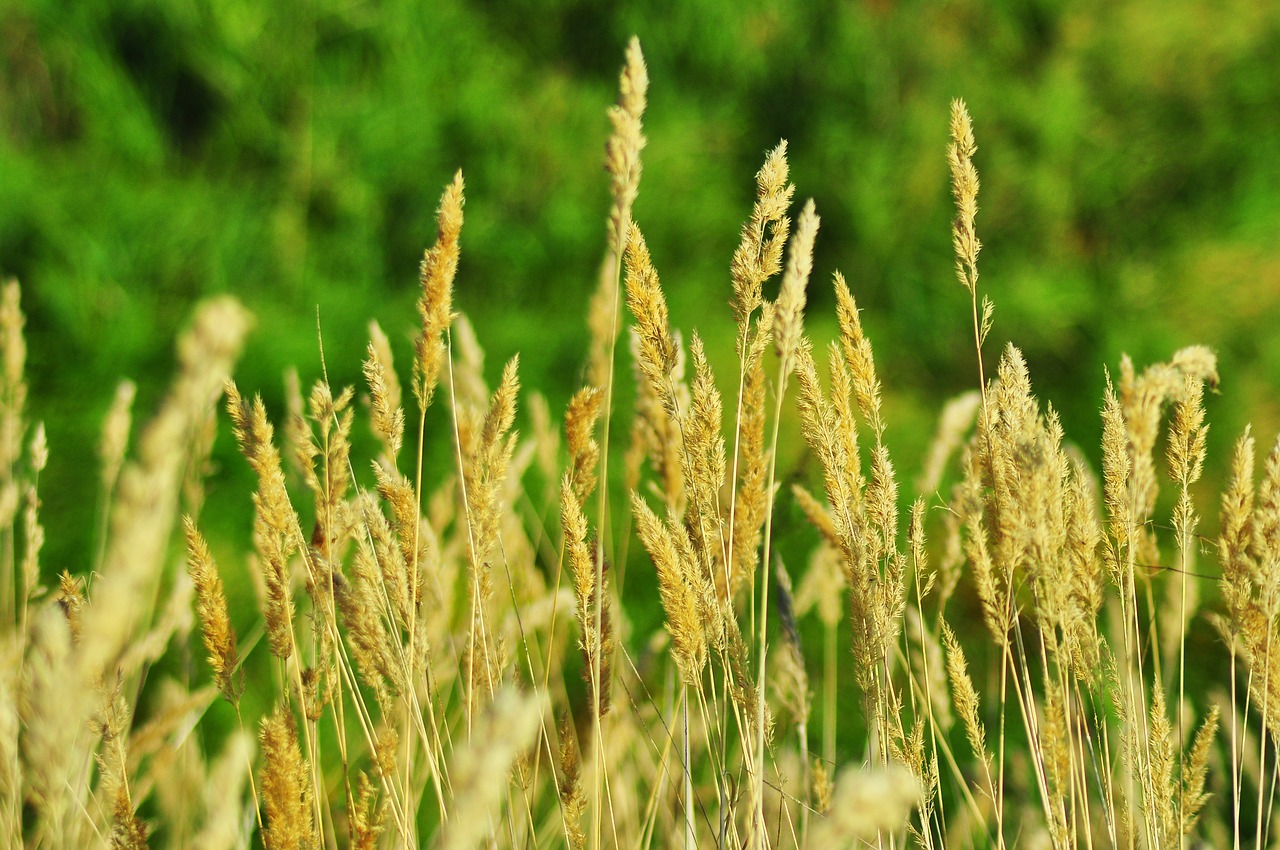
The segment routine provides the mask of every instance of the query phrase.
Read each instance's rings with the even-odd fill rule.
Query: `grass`
[[[640,187],[648,81],[638,42],[627,50],[606,158],[612,199],[583,387],[569,402],[561,431],[539,396],[522,391],[514,357],[491,392],[470,326],[453,311],[454,285],[465,228],[462,174],[443,190],[435,240],[423,258],[408,406],[385,333],[372,326],[361,390],[294,381],[279,437],[263,403],[229,381],[249,320],[229,298],[203,304],[179,346],[179,369],[168,395],[127,452],[132,389],[122,386],[101,440],[103,543],[93,571],[43,587],[40,473],[49,459],[42,426],[26,422],[23,321],[16,281],[0,298],[0,555],[6,663],[0,681],[0,826],[8,846],[379,847],[1096,847],[1271,846],[1280,712],[1280,443],[1256,483],[1254,437],[1239,437],[1214,536],[1204,536],[1205,392],[1219,387],[1215,354],[1193,346],[1141,371],[1126,358],[1109,378],[1101,406],[1102,474],[1065,438],[1057,412],[1036,400],[1023,354],[1010,345],[988,371],[985,341],[995,313],[979,286],[977,145],[967,109],[953,104],[950,149],[957,281],[970,297],[975,391],[946,405],[920,481],[909,496],[888,449],[881,383],[852,288],[833,274],[838,334],[821,359],[804,323],[820,221],[812,200],[795,208],[785,142],[767,154],[730,271],[737,382],[715,376],[702,338],[675,330],[657,265],[631,209]],[[250,553],[219,564],[204,538],[203,489],[221,395],[240,450],[257,479]],[[222,582],[248,571],[259,598],[255,617],[230,607]],[[801,443],[809,471],[778,468],[787,443]],[[650,633],[631,614],[658,599],[664,622]],[[197,622],[210,668],[184,661]],[[357,419],[373,433],[372,458],[352,449]],[[427,465],[430,443],[449,445],[450,465]],[[814,527],[815,547],[785,525],[800,516]],[[445,429],[427,428],[432,405],[446,407]],[[186,570],[175,569],[173,543],[182,538]],[[514,429],[523,405],[530,431]]]

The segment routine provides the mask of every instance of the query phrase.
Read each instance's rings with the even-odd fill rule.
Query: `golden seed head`
[[[442,195],[437,216],[438,237],[435,243],[425,254],[420,266],[421,293],[417,305],[421,321],[420,331],[415,340],[415,355],[413,388],[420,410],[425,410],[432,400],[444,358],[444,335],[454,318],[452,306],[453,288],[460,254],[459,237],[463,221],[464,187],[462,172],[458,171]]]

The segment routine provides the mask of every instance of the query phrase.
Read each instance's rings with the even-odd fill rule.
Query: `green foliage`
[[[90,462],[100,417],[119,375],[139,379],[141,411],[153,404],[168,368],[168,342],[199,295],[231,290],[253,309],[259,326],[239,375],[244,386],[276,388],[288,363],[316,375],[316,308],[334,384],[355,383],[369,315],[377,316],[406,358],[417,260],[433,236],[434,199],[458,166],[467,174],[469,204],[458,303],[472,318],[494,364],[536,346],[521,370],[561,410],[585,355],[584,309],[604,247],[605,181],[599,169],[622,45],[633,31],[642,37],[654,82],[642,192],[635,208],[666,282],[677,324],[717,314],[728,296],[727,264],[752,193],[748,176],[778,138],[790,138],[794,180],[824,215],[816,267],[822,277],[841,267],[864,305],[900,427],[889,439],[923,443],[937,398],[975,385],[964,295],[952,277],[943,146],[949,99],[963,95],[979,120],[984,284],[1000,306],[991,352],[1013,337],[1028,355],[1042,395],[1063,411],[1067,433],[1095,446],[1101,363],[1115,363],[1122,349],[1147,363],[1192,340],[1213,346],[1262,435],[1280,426],[1280,410],[1262,401],[1280,381],[1280,338],[1271,331],[1280,300],[1280,123],[1280,6],[1243,0],[898,3],[666,2],[630,10],[572,0],[493,2],[280,3],[5,0],[0,8],[0,270],[23,280],[30,323],[34,417],[47,420],[55,460],[48,472],[49,511],[68,518],[47,551],[54,566],[86,564],[94,506],[73,483]],[[1244,421],[1243,411],[1214,411],[1212,458]],[[715,358],[730,353],[728,322],[700,327]],[[827,286],[815,286],[814,318],[832,312]]]

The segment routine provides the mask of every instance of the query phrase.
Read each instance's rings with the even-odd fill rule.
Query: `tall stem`
[[[769,568],[771,549],[773,509],[773,497],[776,473],[776,456],[783,401],[790,369],[789,357],[784,357],[779,364],[778,387],[775,400],[774,423],[769,455],[769,467],[766,491],[768,500],[765,513],[765,527],[761,560],[759,639],[759,669],[757,682],[755,807],[756,811],[756,838],[758,847],[767,847],[764,807],[765,696],[766,690]]]
[[[682,714],[683,720],[683,748],[685,803],[685,844],[686,850],[696,850],[696,840],[693,817],[693,796],[691,772],[692,768],[690,753],[690,726],[688,706],[688,685],[682,682],[681,691]]]

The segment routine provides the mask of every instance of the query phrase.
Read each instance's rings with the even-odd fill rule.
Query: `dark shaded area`
[[[107,20],[105,34],[122,68],[142,96],[155,122],[167,135],[170,145],[184,155],[193,153],[220,120],[223,103],[211,83],[202,76],[198,64],[198,48],[193,38],[171,26],[159,8],[143,6],[137,8],[117,10]]]

